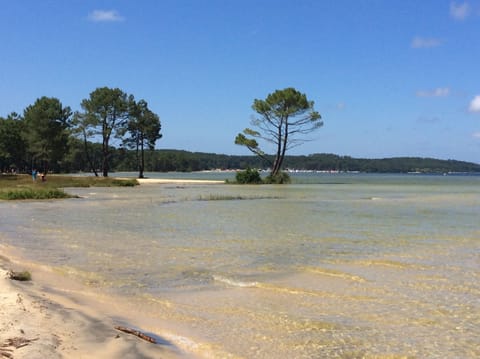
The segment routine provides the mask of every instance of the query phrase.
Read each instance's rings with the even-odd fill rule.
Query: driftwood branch
[[[151,343],[155,344],[157,343],[156,339],[139,331],[133,329],[120,326],[116,326],[115,329],[116,329],[123,332],[134,335],[142,339]]]
[[[14,347],[16,349],[18,349],[28,345],[30,343],[34,341],[38,340],[38,338],[32,339],[28,339],[20,337],[13,337],[15,338],[10,338],[6,340],[3,344],[0,345],[0,357],[10,358],[14,358],[12,354],[13,350],[8,348],[10,347]]]

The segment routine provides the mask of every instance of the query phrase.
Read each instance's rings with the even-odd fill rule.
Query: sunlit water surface
[[[143,185],[133,188],[107,188],[67,189],[82,198],[56,201],[0,202],[1,240],[24,250],[25,257],[52,267],[61,274],[81,281],[97,291],[130,299],[139,314],[146,313],[164,329],[173,322],[171,338],[187,338],[191,350],[214,357],[269,358],[480,358],[480,177],[424,176],[308,175],[287,186],[184,185]]]

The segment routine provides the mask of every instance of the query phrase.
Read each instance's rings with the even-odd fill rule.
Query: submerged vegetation
[[[31,273],[27,271],[17,272],[13,271],[9,271],[7,275],[8,275],[8,278],[12,280],[23,281],[30,281],[32,278]]]
[[[200,201],[219,201],[240,200],[249,200],[270,199],[278,199],[281,197],[275,196],[254,196],[232,195],[214,194],[210,194],[208,195],[202,195],[198,197],[199,202]]]
[[[61,176],[51,175],[44,181],[38,179],[34,182],[31,176],[25,175],[0,175],[0,200],[53,199],[69,198],[74,197],[63,190],[64,188],[73,187],[105,187],[134,186],[139,184],[135,179],[125,179],[98,177],[83,177]]]

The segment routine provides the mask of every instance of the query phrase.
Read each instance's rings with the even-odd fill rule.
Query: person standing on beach
[[[34,169],[32,171],[32,177],[33,181],[36,181],[37,175],[37,171],[38,170]]]

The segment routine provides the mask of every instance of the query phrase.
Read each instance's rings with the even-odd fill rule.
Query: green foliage
[[[47,182],[40,182],[32,183],[31,177],[26,175],[8,176],[0,175],[0,199],[7,200],[17,200],[36,199],[34,200],[48,199],[71,198],[72,196],[65,192],[60,188],[79,187],[88,187],[92,186],[103,187],[112,187],[133,186],[138,185],[137,179],[127,179],[90,177],[48,176]]]
[[[81,105],[85,112],[83,116],[79,117],[81,125],[86,128],[94,135],[99,135],[102,139],[102,168],[103,176],[107,178],[110,168],[110,142],[112,138],[121,138],[126,131],[127,122],[129,107],[129,103],[127,98],[127,94],[118,88],[113,89],[105,87],[95,89],[91,94],[89,98],[82,101]]]
[[[150,111],[145,101],[141,100],[136,104],[141,107],[140,116],[132,106],[135,100],[118,89],[101,88],[96,90],[83,102],[84,112],[70,116],[70,107],[64,107],[57,98],[41,97],[23,111],[23,116],[13,112],[5,118],[0,117],[0,173],[8,173],[13,169],[18,173],[30,173],[33,165],[42,173],[48,165],[49,185],[55,180],[49,173],[95,172],[105,169],[105,157],[108,161],[108,170],[123,171],[145,170],[150,171],[176,171],[183,172],[219,169],[260,168],[264,169],[285,168],[316,171],[349,171],[391,173],[419,172],[423,173],[480,172],[480,164],[460,161],[412,157],[377,159],[361,159],[331,154],[314,154],[306,156],[284,156],[282,160],[284,146],[270,155],[262,152],[259,145],[260,141],[277,145],[281,143],[277,137],[270,137],[259,127],[248,129],[237,135],[235,142],[250,149],[254,156],[236,156],[175,150],[153,150],[145,153],[145,163],[140,165],[141,140],[148,149],[153,149],[153,139],[161,137],[159,117]],[[290,133],[287,140],[288,148],[297,145],[305,140],[303,136],[311,129],[320,127],[322,123],[313,109],[307,110],[298,118],[291,115],[301,113],[301,108],[313,105],[304,95],[293,89],[285,89],[270,95],[264,100],[254,100],[254,107],[260,117],[252,121],[252,126],[265,125],[276,124],[274,116],[288,114],[288,128],[298,120],[305,120],[305,128],[299,128],[295,134]],[[128,146],[114,147],[109,141],[117,136]],[[104,133],[101,125],[104,118],[107,122]],[[108,137],[108,144],[103,140],[104,134]],[[85,186],[84,181],[74,186]],[[115,117],[115,127],[111,121]]]
[[[7,200],[22,200],[33,199],[37,200],[52,199],[59,199],[72,197],[66,193],[62,190],[54,188],[20,188],[18,189],[13,189],[4,191],[0,191],[0,199]]]
[[[236,174],[236,182],[240,184],[258,184],[262,183],[262,180],[259,172],[255,169],[247,168],[246,170],[242,171],[238,171]]]
[[[144,151],[146,146],[149,150],[154,150],[155,142],[162,137],[161,131],[161,125],[159,116],[150,110],[146,101],[144,99],[137,102],[130,95],[130,109],[128,125],[127,125],[130,136],[124,139],[124,143],[130,148],[136,149],[136,160],[139,172],[139,178],[144,178],[145,160],[145,156]]]
[[[122,187],[133,187],[137,185],[138,185],[138,181],[135,179],[115,179],[111,182],[111,186]]]
[[[25,127],[24,138],[26,142],[28,152],[31,157],[32,166],[40,168],[44,171],[51,169],[57,170],[59,164],[67,151],[69,119],[71,115],[71,111],[69,107],[63,107],[62,103],[56,98],[49,98],[44,96],[36,100],[34,104],[26,108],[24,112],[24,119]]]
[[[264,183],[269,184],[287,184],[291,183],[291,179],[288,173],[284,172],[280,172],[274,175],[271,174],[265,178]]]
[[[6,119],[0,118],[0,169],[10,170],[12,168],[16,169],[24,166],[26,159],[26,143],[23,135],[24,129],[23,123],[20,117],[15,113],[11,113]]]

